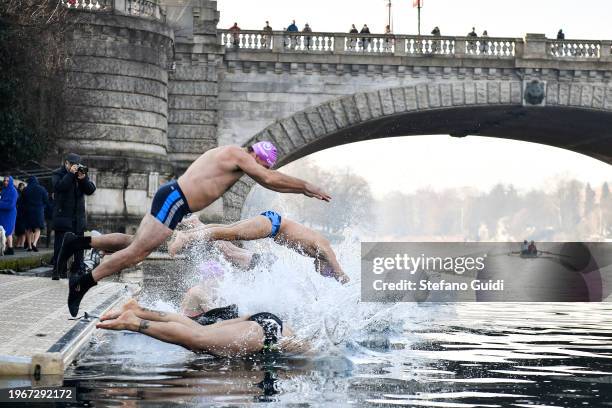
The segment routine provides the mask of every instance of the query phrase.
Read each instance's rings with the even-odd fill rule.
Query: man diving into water
[[[306,340],[297,338],[289,327],[277,316],[271,313],[263,312],[248,316],[239,317],[236,305],[210,310],[197,320],[175,313],[156,311],[141,307],[133,298],[120,309],[106,313],[100,318],[101,322],[96,325],[97,328],[111,330],[127,330],[141,333],[165,342],[179,345],[195,352],[202,352],[221,357],[239,357],[259,353],[263,355],[280,352],[303,352],[308,350],[310,346]]]
[[[240,240],[255,240],[265,238],[272,238],[277,243],[304,255],[314,258],[316,271],[324,276],[331,276],[343,284],[349,282],[349,277],[344,273],[328,240],[319,233],[291,220],[282,217],[274,211],[266,211],[260,215],[228,225],[218,224],[204,224],[191,230],[177,233],[176,237],[169,245],[169,254],[174,257],[187,243],[198,239],[209,240],[235,241]]]
[[[117,233],[107,234],[95,237],[82,237],[67,233],[58,256],[57,266],[59,274],[65,273],[68,259],[76,250],[94,248],[113,255],[105,256],[100,265],[91,272],[79,276],[75,275],[70,276],[69,284],[68,306],[72,317],[77,315],[80,303],[85,293],[101,279],[118,272],[143,260],[170,236],[179,222],[188,214],[202,210],[220,197],[246,173],[263,187],[282,193],[299,193],[328,202],[332,198],[317,187],[300,179],[288,176],[270,169],[276,161],[277,151],[272,143],[263,141],[244,149],[238,146],[224,146],[209,150],[196,159],[178,180],[173,180],[160,187],[153,199],[150,213],[145,215],[135,235]]]

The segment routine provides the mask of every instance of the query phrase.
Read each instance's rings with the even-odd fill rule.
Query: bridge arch
[[[244,146],[263,140],[271,140],[277,145],[279,156],[277,168],[314,152],[348,143],[388,137],[436,134],[447,134],[458,137],[473,135],[505,138],[539,143],[571,150],[612,164],[612,88],[606,84],[576,84],[568,82],[528,80],[515,81],[493,80],[450,82],[424,82],[410,86],[382,89],[340,97],[306,109],[273,123],[250,138]],[[244,202],[254,183],[250,178],[245,177],[223,196],[224,218],[229,221],[240,219]],[[539,98],[530,91],[535,88],[543,91]]]

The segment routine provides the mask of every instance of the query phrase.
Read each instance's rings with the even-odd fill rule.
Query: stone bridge
[[[612,58],[610,41],[547,39],[544,35],[528,34],[523,38],[480,38],[397,35],[353,35],[338,33],[299,33],[248,31],[232,32],[218,28],[219,13],[213,0],[164,0],[160,6],[141,0],[77,0],[76,5],[80,19],[75,33],[74,82],[90,114],[73,117],[76,130],[60,143],[63,148],[81,151],[93,167],[99,189],[89,203],[93,223],[109,229],[124,225],[128,230],[144,214],[159,183],[181,173],[192,160],[208,148],[231,143],[245,145],[261,139],[272,139],[280,149],[280,166],[322,149],[357,141],[394,136],[444,134],[458,137],[477,135],[524,140],[569,149],[612,164]],[[209,218],[236,220],[253,182],[245,177],[205,214]]]

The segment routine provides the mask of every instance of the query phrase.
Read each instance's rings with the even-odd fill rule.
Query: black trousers
[[[56,262],[63,240],[65,233],[70,231],[62,231],[54,230],[54,252],[53,256],[52,263],[55,267]],[[78,274],[81,269],[85,266],[83,261],[84,257],[84,250],[80,250],[74,253],[74,261],[72,264],[70,272],[71,274],[75,273]],[[76,235],[82,236],[84,231],[76,232],[75,231]]]

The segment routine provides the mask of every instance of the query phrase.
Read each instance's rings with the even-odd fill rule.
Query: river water
[[[151,406],[266,403],[277,404],[355,406],[496,407],[509,406],[570,407],[612,406],[612,305],[605,303],[364,303],[359,301],[359,258],[352,244],[338,249],[341,261],[353,279],[351,284],[343,286],[314,274],[311,262],[286,250],[272,268],[249,273],[228,274],[219,289],[221,302],[237,303],[243,313],[269,311],[279,314],[298,334],[312,342],[314,351],[308,355],[262,359],[219,359],[192,353],[180,347],[166,344],[137,333],[97,331],[90,347],[67,372],[64,385],[76,386],[80,405],[93,403],[97,406]],[[190,264],[178,263],[179,273],[169,272],[169,265],[148,265],[141,303],[165,310],[176,310],[184,289],[198,280],[193,264],[200,261],[190,257]]]
[[[422,306],[404,305],[400,307],[414,307],[410,330],[395,333],[391,330],[364,333],[362,337],[337,346],[318,356],[263,360],[230,360],[205,357],[131,333],[106,333],[67,375],[66,384],[77,384],[80,400],[103,402],[119,406],[138,401],[143,405],[174,404],[199,405],[208,403],[237,404],[256,402],[284,403],[402,405],[444,407],[550,406],[568,407],[612,405],[612,306],[605,304],[430,304]]]

